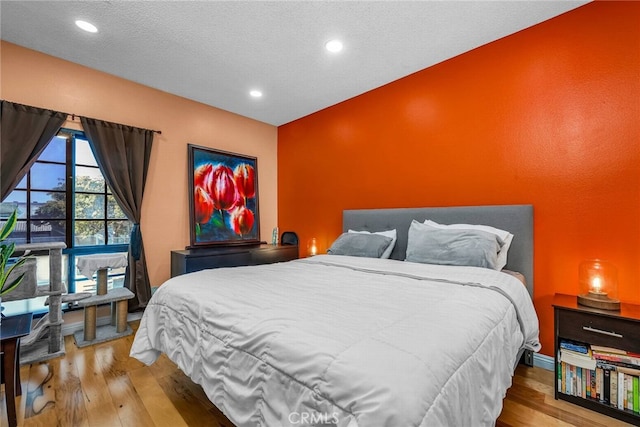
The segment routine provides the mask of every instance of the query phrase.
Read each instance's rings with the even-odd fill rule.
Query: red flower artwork
[[[190,221],[192,245],[224,244],[237,242],[248,243],[258,243],[260,238],[258,206],[257,169],[257,158],[189,145],[189,161],[192,166],[190,174],[192,216]]]
[[[244,206],[238,206],[231,214],[231,222],[233,229],[235,233],[240,235],[244,235],[250,232],[253,226],[254,222],[254,216],[253,212]]]
[[[233,178],[233,172],[229,167],[220,164],[214,167],[212,173],[212,180],[209,192],[214,204],[214,208],[220,210],[230,210],[235,206],[238,196],[235,182]]]
[[[239,195],[245,199],[250,198],[255,196],[255,173],[253,167],[245,163],[236,166],[234,172],[234,178]]]
[[[213,165],[210,163],[205,163],[197,168],[194,172],[194,187],[202,187],[205,191],[210,192],[212,175],[213,169]]]
[[[194,194],[194,210],[196,223],[201,224],[207,223],[210,219],[213,213],[214,207],[213,202],[205,190],[201,186],[196,186]]]

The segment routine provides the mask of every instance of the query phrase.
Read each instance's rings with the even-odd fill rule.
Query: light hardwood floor
[[[72,336],[65,337],[66,357],[21,367],[23,396],[17,399],[18,426],[68,427],[87,426],[92,427],[195,426],[234,427],[207,398],[200,386],[196,385],[163,355],[154,365],[147,367],[128,356],[133,336],[81,349],[76,348]],[[613,419],[553,398],[553,373],[542,369],[519,366],[504,403],[504,408],[496,426],[571,426],[608,427],[629,425]],[[3,389],[2,396],[2,417],[0,427],[7,427]],[[138,322],[132,322],[133,329],[137,329]]]

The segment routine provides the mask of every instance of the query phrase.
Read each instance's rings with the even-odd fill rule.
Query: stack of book
[[[561,339],[559,343],[557,388],[559,392],[587,399],[596,400],[603,404],[610,405],[621,410],[625,410],[640,413],[640,354],[628,352],[620,349],[599,346]]]

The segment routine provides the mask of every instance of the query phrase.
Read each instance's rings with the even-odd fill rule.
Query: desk
[[[5,391],[8,423],[9,427],[15,427],[17,424],[17,416],[15,402],[15,396],[21,396],[20,364],[19,360],[20,342],[20,338],[30,333],[33,317],[32,313],[23,314],[2,318],[0,326],[0,350],[3,354],[2,367],[2,378],[5,385]]]

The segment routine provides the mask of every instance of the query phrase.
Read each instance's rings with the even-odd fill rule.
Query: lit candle
[[[592,279],[592,292],[598,294],[602,293],[601,291],[602,283],[602,279],[598,276],[597,276]]]
[[[310,244],[309,249],[309,253],[312,257],[313,256],[317,254],[317,250],[316,239],[314,238],[312,238]]]

